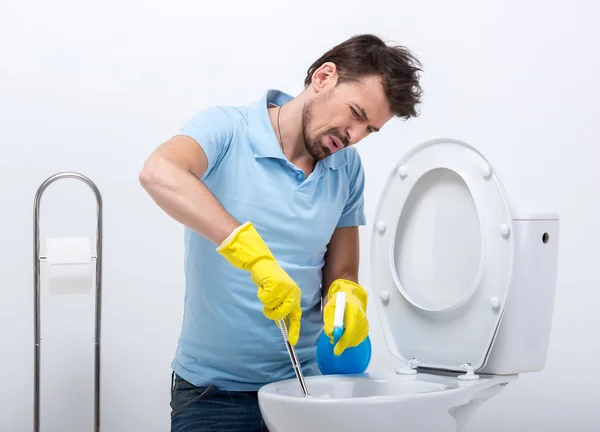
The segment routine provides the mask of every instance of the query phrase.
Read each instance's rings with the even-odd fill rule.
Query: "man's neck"
[[[303,103],[299,98],[295,98],[282,106],[269,109],[269,114],[272,125],[281,146],[283,152],[289,161],[298,167],[302,169],[308,174],[313,170],[316,162],[306,149],[302,133],[302,107]]]

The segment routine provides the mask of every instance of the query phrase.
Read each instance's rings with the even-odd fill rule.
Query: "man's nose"
[[[366,132],[363,126],[359,124],[354,124],[346,129],[346,135],[347,137],[345,141],[345,145],[350,145],[358,143],[362,139],[363,139],[366,134]]]

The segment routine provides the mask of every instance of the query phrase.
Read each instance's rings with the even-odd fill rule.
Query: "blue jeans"
[[[258,404],[257,392],[232,392],[220,390],[212,384],[207,387],[196,387],[173,372],[171,390],[171,432],[269,432],[263,421]]]

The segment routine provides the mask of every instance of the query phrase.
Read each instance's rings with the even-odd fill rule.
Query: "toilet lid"
[[[512,217],[509,204],[502,184],[487,159],[472,146],[457,140],[439,139],[426,142],[414,148],[401,159],[388,178],[377,206],[371,238],[371,294],[377,309],[387,344],[393,355],[405,360],[415,359],[421,367],[458,371],[467,363],[477,370],[484,366],[504,311],[509,292],[513,261]]]

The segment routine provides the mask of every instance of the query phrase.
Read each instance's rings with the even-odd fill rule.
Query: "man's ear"
[[[312,78],[311,85],[315,93],[319,93],[330,90],[336,86],[338,79],[337,66],[332,62],[325,62],[318,68],[313,72]]]

